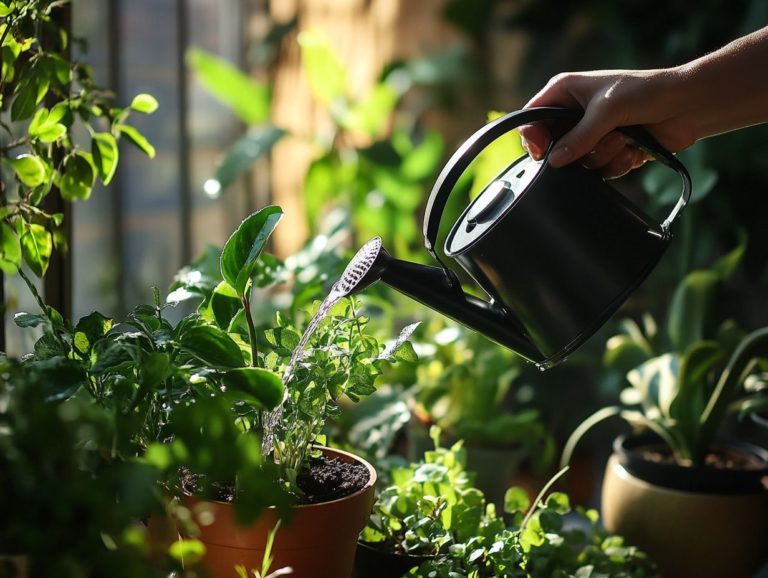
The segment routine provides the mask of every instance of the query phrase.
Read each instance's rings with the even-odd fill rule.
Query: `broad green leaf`
[[[7,161],[13,168],[21,182],[30,187],[36,187],[44,182],[46,173],[44,164],[37,156],[29,154],[23,154]]]
[[[21,263],[21,249],[19,239],[11,227],[5,223],[0,223],[0,268],[6,275],[11,276],[16,274]]]
[[[141,93],[134,97],[131,103],[130,108],[138,112],[149,114],[153,113],[159,106],[158,102],[151,94]]]
[[[168,354],[156,351],[149,354],[146,358],[142,359],[141,368],[142,390],[147,391],[157,390],[162,384],[172,373],[172,366]]]
[[[80,319],[75,327],[74,338],[74,347],[82,354],[87,354],[91,349],[96,341],[104,336],[113,327],[113,320],[104,316],[98,312],[92,312],[92,313]]]
[[[266,369],[253,367],[243,367],[227,371],[222,377],[222,381],[226,388],[225,395],[234,401],[242,401],[261,409],[272,409],[282,403],[284,392],[284,386],[279,375]]]
[[[91,149],[94,162],[104,185],[108,185],[111,181],[117,168],[119,153],[117,142],[113,135],[109,133],[97,133],[92,136]]]
[[[25,262],[38,277],[43,277],[48,267],[52,251],[53,245],[50,233],[43,226],[36,224],[29,224],[21,237],[21,242],[22,254]]]
[[[67,129],[63,124],[57,123],[53,124],[47,124],[38,131],[36,136],[42,143],[51,143],[56,141],[66,135]]]
[[[217,325],[221,328],[229,327],[232,320],[235,316],[242,308],[242,302],[233,288],[226,281],[222,281],[214,290],[212,294],[208,306]]]
[[[524,512],[528,510],[530,506],[530,499],[527,492],[523,489],[519,487],[511,487],[506,492],[504,498],[504,512],[511,514],[518,512]]]
[[[259,256],[271,234],[283,216],[282,208],[275,206],[267,206],[246,218],[228,240],[223,249],[221,257],[221,268],[222,276],[236,291],[239,296],[243,296]]]
[[[32,314],[24,312],[19,312],[14,315],[14,323],[19,327],[25,328],[34,327],[38,327],[39,325],[48,323],[48,318],[43,314]]]
[[[214,177],[219,183],[222,189],[226,188],[233,182],[259,158],[268,153],[284,134],[285,130],[269,125],[265,125],[257,127],[253,127],[229,149],[216,169]]]
[[[560,492],[554,492],[548,496],[546,502],[546,507],[551,509],[561,515],[567,514],[570,510],[570,502],[567,494]]]
[[[90,196],[92,190],[95,178],[93,166],[81,152],[68,158],[64,166],[64,171],[61,180],[60,188],[62,196],[66,201],[87,200]]]
[[[213,367],[234,368],[244,366],[244,359],[241,350],[232,338],[220,329],[206,325],[196,325],[183,332],[180,341],[180,346],[201,361]]]
[[[66,126],[58,122],[62,117],[65,111],[68,110],[66,106],[62,107],[57,105],[49,115],[48,109],[44,108],[39,109],[35,114],[28,128],[28,133],[31,138],[36,138],[42,142],[50,143],[57,140],[66,134]]]
[[[704,338],[706,329],[710,322],[717,288],[721,281],[720,277],[716,272],[709,270],[700,270],[689,273],[681,282],[676,289],[671,300],[668,317],[668,333],[671,341],[676,351],[684,351],[692,344]]]
[[[328,40],[318,33],[305,31],[300,34],[298,39],[301,50],[302,65],[310,86],[313,96],[323,104],[329,104],[346,94],[347,88],[347,77],[345,67],[334,52]]]
[[[19,87],[17,91],[11,107],[11,120],[15,122],[28,119],[34,114],[37,103],[37,99],[39,84],[37,79],[34,75],[25,80]]]
[[[470,198],[475,198],[498,174],[515,160],[525,154],[519,134],[516,129],[505,134],[494,141],[481,152],[471,165],[474,167],[472,187],[470,191]],[[488,122],[496,120],[505,113],[491,112],[488,116]]]
[[[154,158],[156,154],[155,148],[151,144],[138,130],[131,126],[122,124],[115,127],[121,136],[125,136],[132,144],[141,150],[150,158]]]
[[[270,108],[270,94],[268,86],[257,82],[239,70],[227,61],[202,50],[193,48],[188,51],[186,57],[187,62],[197,75],[202,85],[223,103],[230,107],[237,116],[244,122],[248,124],[255,124],[264,122],[268,120]]]
[[[0,17],[5,17],[12,13],[13,7],[13,3],[11,2],[5,3],[7,2],[0,2]]]

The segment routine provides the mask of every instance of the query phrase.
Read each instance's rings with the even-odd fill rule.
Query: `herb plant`
[[[482,492],[472,486],[472,473],[465,470],[465,451],[461,440],[448,449],[439,445],[440,428],[433,427],[430,432],[436,449],[425,453],[424,460],[392,472],[393,484],[379,494],[368,525],[361,534],[361,540],[385,551],[403,554],[423,554],[434,556],[407,574],[424,578],[574,578],[591,577],[636,578],[657,576],[653,566],[641,551],[624,544],[622,538],[608,535],[600,527],[597,511],[580,509],[572,513],[568,496],[558,492],[546,495],[563,471],[550,481],[532,504],[526,490],[511,487],[506,493],[504,508],[511,525],[497,515],[493,504],[486,504]]]

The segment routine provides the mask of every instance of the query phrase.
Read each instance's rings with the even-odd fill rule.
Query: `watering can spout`
[[[542,364],[545,359],[523,332],[516,320],[502,308],[493,303],[465,294],[456,275],[452,270],[440,267],[423,265],[394,258],[382,246],[368,272],[355,289],[355,292],[379,280],[407,296],[472,329],[481,333],[490,339],[518,353],[536,364]]]

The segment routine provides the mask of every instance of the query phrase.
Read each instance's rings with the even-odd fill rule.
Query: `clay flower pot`
[[[289,566],[293,568],[292,578],[349,578],[352,572],[358,535],[366,524],[374,501],[375,470],[369,463],[349,453],[334,449],[322,448],[324,455],[347,462],[358,462],[364,465],[370,474],[370,479],[364,488],[346,497],[322,503],[295,506],[292,520],[282,524],[276,536],[272,551],[272,571]],[[250,526],[241,526],[236,522],[234,506],[226,502],[206,501],[215,520],[209,525],[201,525],[198,539],[205,544],[206,552],[201,564],[211,578],[236,578],[235,565],[243,565],[247,570],[260,569],[268,534],[275,526],[279,517],[276,508],[269,508]],[[183,501],[192,510],[203,501],[188,495]]]
[[[604,525],[609,532],[623,535],[628,542],[644,550],[657,565],[663,578],[750,578],[768,558],[768,456],[768,451],[750,444],[739,443],[727,444],[730,449],[751,455],[758,465],[757,469],[739,470],[682,467],[675,464],[646,461],[634,450],[648,443],[648,439],[619,437],[614,445],[614,452],[607,465],[602,492],[602,510]]]

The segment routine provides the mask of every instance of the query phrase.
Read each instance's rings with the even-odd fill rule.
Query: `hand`
[[[527,103],[525,107],[556,106],[584,109],[583,119],[558,140],[549,156],[550,165],[557,167],[579,160],[587,167],[599,169],[605,177],[618,177],[645,163],[650,157],[634,146],[615,128],[630,125],[643,125],[662,146],[673,152],[683,150],[695,142],[694,125],[687,120],[685,104],[678,96],[682,73],[677,68],[645,71],[618,70],[560,74],[551,79],[547,85]],[[534,159],[542,158],[551,138],[548,130],[541,124],[519,127],[524,145]]]

